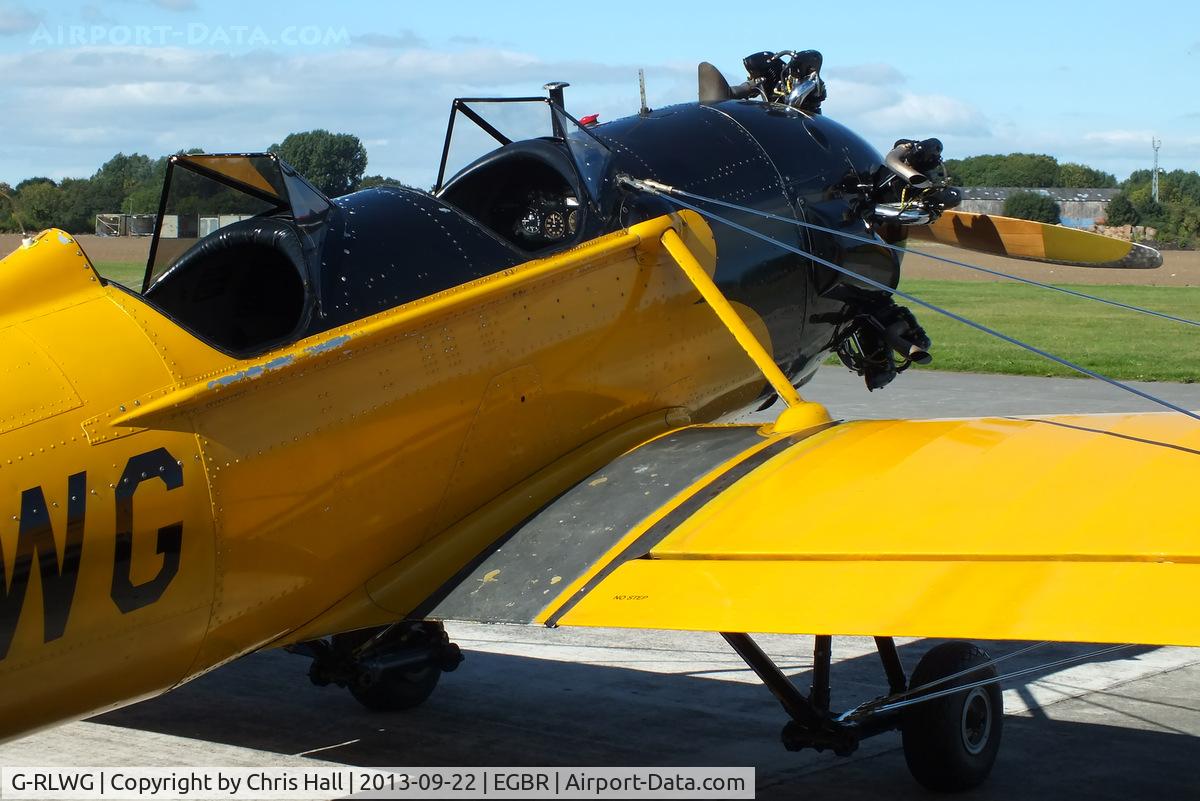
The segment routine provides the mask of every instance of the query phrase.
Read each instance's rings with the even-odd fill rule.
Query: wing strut
[[[712,309],[722,323],[759,369],[787,407],[779,416],[773,429],[781,433],[798,431],[830,422],[831,418],[825,406],[802,398],[789,380],[689,249],[676,230],[669,228],[662,235],[660,241],[670,256]]]
[[[839,756],[848,756],[854,752],[862,740],[900,727],[903,721],[897,707],[886,707],[884,703],[903,693],[908,683],[892,637],[879,637],[875,639],[892,694],[839,715],[830,710],[830,672],[832,637],[823,634],[814,638],[813,682],[807,697],[747,633],[722,632],[722,636],[776,698],[789,718],[781,733],[782,742],[789,751],[799,751],[810,747],[818,751],[829,749]],[[962,691],[957,684],[949,693]],[[918,703],[928,699],[922,696],[913,700]],[[969,672],[978,673],[977,665]],[[946,681],[958,678],[952,675]]]
[[[722,636],[780,703],[788,717],[780,736],[787,751],[831,749],[838,756],[851,756],[863,740],[894,729],[902,730],[906,760],[915,778],[930,789],[957,791],[976,786],[989,774],[1002,736],[1002,681],[1116,652],[1130,646],[1118,645],[1072,655],[1045,665],[1034,665],[999,676],[995,664],[1042,646],[1042,642],[993,658],[978,647],[963,641],[950,641],[934,647],[924,655],[909,678],[905,672],[892,637],[874,638],[888,680],[890,693],[840,714],[830,710],[830,664],[832,636],[814,636],[813,683],[806,696],[748,634],[722,632]],[[968,758],[961,758],[964,745]]]

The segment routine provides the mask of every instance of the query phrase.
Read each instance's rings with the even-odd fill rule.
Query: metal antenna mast
[[[1154,152],[1154,157],[1152,175],[1152,183],[1151,188],[1152,194],[1152,198],[1155,203],[1159,203],[1159,174],[1158,157],[1159,149],[1162,143],[1160,139],[1152,138],[1152,145]]]

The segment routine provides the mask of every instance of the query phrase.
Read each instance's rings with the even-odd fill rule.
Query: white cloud
[[[0,75],[21,77],[0,82],[0,106],[7,119],[29,120],[31,124],[6,126],[0,156],[0,178],[14,183],[34,173],[57,177],[87,175],[117,151],[159,155],[187,147],[236,151],[264,149],[291,132],[319,128],[354,133],[367,144],[371,161],[367,170],[429,186],[436,172],[450,99],[456,96],[539,95],[546,80],[570,80],[566,105],[577,116],[598,112],[605,121],[637,111],[637,65],[581,60],[547,60],[510,47],[464,45],[449,51],[413,40],[404,47],[353,45],[328,51],[254,51],[241,54],[174,47],[61,47],[0,54]],[[912,89],[900,72],[884,63],[829,69],[826,114],[863,134],[882,150],[899,137],[943,138],[947,157],[1019,150],[1050,153],[1063,160],[1082,161],[1124,177],[1132,168],[1148,166],[1150,130],[1093,127],[1090,132],[989,115],[962,99]],[[695,99],[695,65],[687,64],[645,65],[651,107]],[[1200,162],[1200,138],[1165,135],[1162,161],[1168,169]]]
[[[824,104],[824,111],[839,119],[848,121],[852,117],[891,106],[899,100],[901,93],[893,87],[827,77],[826,82],[828,97]]]
[[[990,132],[988,121],[984,114],[974,106],[954,98],[932,94],[926,95],[903,93],[894,103],[871,114],[868,120],[871,130],[897,130],[897,135],[916,137],[953,134],[967,136],[983,136]]]
[[[153,4],[161,8],[172,11],[187,11],[194,10],[196,7],[194,0],[150,0]]]
[[[910,91],[903,74],[885,64],[848,66],[826,71],[830,97],[825,104],[826,113],[864,134],[880,149],[885,149],[897,138],[935,136],[943,140],[947,159],[987,153],[1031,152],[1046,153],[1064,161],[1082,162],[1125,178],[1132,170],[1150,167],[1152,134],[1167,140],[1160,154],[1164,167],[1193,169],[1200,156],[1200,136],[1164,136],[1148,129],[1090,128],[1080,121],[1034,121],[1024,115],[1011,118],[988,115],[970,102],[940,94]]]
[[[425,46],[427,41],[410,30],[403,30],[397,35],[378,33],[370,33],[350,37],[353,42],[372,47],[378,47],[388,49],[413,49]]]
[[[173,47],[129,47],[51,48],[0,56],[0,75],[22,75],[20,83],[0,82],[0,107],[36,116],[37,124],[6,130],[4,150],[0,151],[0,177],[18,180],[32,173],[58,172],[62,163],[99,165],[117,151],[137,151],[157,155],[190,146],[236,151],[267,148],[290,132],[321,128],[352,133],[375,145],[368,171],[388,174],[423,186],[433,182],[450,99],[466,95],[538,95],[547,79],[569,78],[568,107],[580,114],[599,112],[607,119],[637,110],[636,67],[585,61],[547,61],[520,51],[481,47],[446,52],[353,46],[332,51],[226,53]],[[694,73],[681,77],[673,67],[647,68],[652,100],[685,79],[694,94]],[[547,125],[543,111],[537,121]]]
[[[1154,135],[1150,130],[1110,130],[1085,133],[1083,141],[1102,147],[1115,147],[1124,148],[1134,145],[1148,146]]]
[[[90,25],[109,25],[114,23],[114,19],[107,14],[101,7],[93,4],[84,4],[80,10],[80,15],[84,22]]]
[[[916,93],[904,88],[905,76],[892,66],[884,64],[852,65],[828,71],[827,84],[829,97],[824,106],[826,113],[863,132],[892,138],[957,135],[978,137],[989,135],[992,124],[984,113],[972,104],[945,95]]]
[[[1077,147],[1078,152],[1098,163],[1111,162],[1122,165],[1117,177],[1122,177],[1133,169],[1148,169],[1152,164],[1153,153],[1151,138],[1158,138],[1162,143],[1160,150],[1160,165],[1167,169],[1181,168],[1194,170],[1196,163],[1200,161],[1200,136],[1163,136],[1149,130],[1139,130],[1116,129],[1086,133]]]
[[[32,10],[21,4],[7,0],[0,0],[0,36],[6,36],[24,33],[34,30],[41,21],[43,14]]]
[[[490,41],[478,36],[460,35],[453,35],[447,40],[450,44],[473,46],[482,46],[491,44]]]
[[[891,65],[882,63],[871,64],[836,66],[823,70],[823,76],[828,80],[851,82],[860,84],[889,85],[904,83],[906,78],[897,68]]]

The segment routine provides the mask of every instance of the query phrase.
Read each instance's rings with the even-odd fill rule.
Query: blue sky
[[[369,148],[369,170],[427,186],[433,179],[450,99],[465,94],[535,94],[548,79],[568,80],[567,108],[579,115],[598,111],[604,120],[637,111],[636,69],[645,67],[651,106],[695,99],[695,63],[712,60],[734,81],[741,80],[740,57],[759,49],[821,49],[830,96],[824,110],[884,149],[898,137],[940,136],[950,156],[1019,151],[1043,152],[1106,169],[1123,179],[1132,169],[1150,166],[1150,136],[1162,138],[1161,163],[1166,168],[1200,169],[1200,5],[1192,3],[970,3],[903,6],[892,3],[748,3],[420,2],[259,2],[219,0],[0,0],[0,180],[13,182],[32,175],[85,176],[118,150],[157,155],[196,145],[212,151],[265,149],[289,132],[320,127],[357,134]]]

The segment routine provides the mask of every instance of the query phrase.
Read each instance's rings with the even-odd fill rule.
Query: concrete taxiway
[[[447,627],[468,658],[420,709],[400,714],[368,714],[342,690],[315,688],[306,679],[307,659],[269,651],[240,660],[160,698],[0,746],[0,765],[281,766],[330,763],[423,766],[520,765],[755,765],[759,798],[928,798],[908,776],[896,733],[868,740],[852,758],[784,751],[777,736],[785,717],[774,700],[716,634],[609,630],[553,630],[451,623]],[[1135,647],[1056,670],[1043,670],[1005,684],[1006,723],[1001,753],[990,781],[964,798],[1200,798],[1195,762],[1200,755],[1200,649]],[[860,381],[839,368],[825,368],[803,392],[842,417],[936,417],[1156,410],[1099,382],[912,372],[882,392],[867,394]],[[834,706],[849,705],[886,690],[870,639],[846,638],[834,642]],[[810,637],[763,637],[764,648],[806,689],[811,659]],[[1002,665],[1006,672],[1090,652],[1095,646],[1059,644],[1011,660]],[[1188,408],[1200,409],[1200,385],[1138,385]],[[904,640],[900,652],[909,670],[932,641]],[[837,599],[809,598],[799,586],[789,604],[836,603]],[[1014,651],[1021,643],[985,643],[994,656]]]

